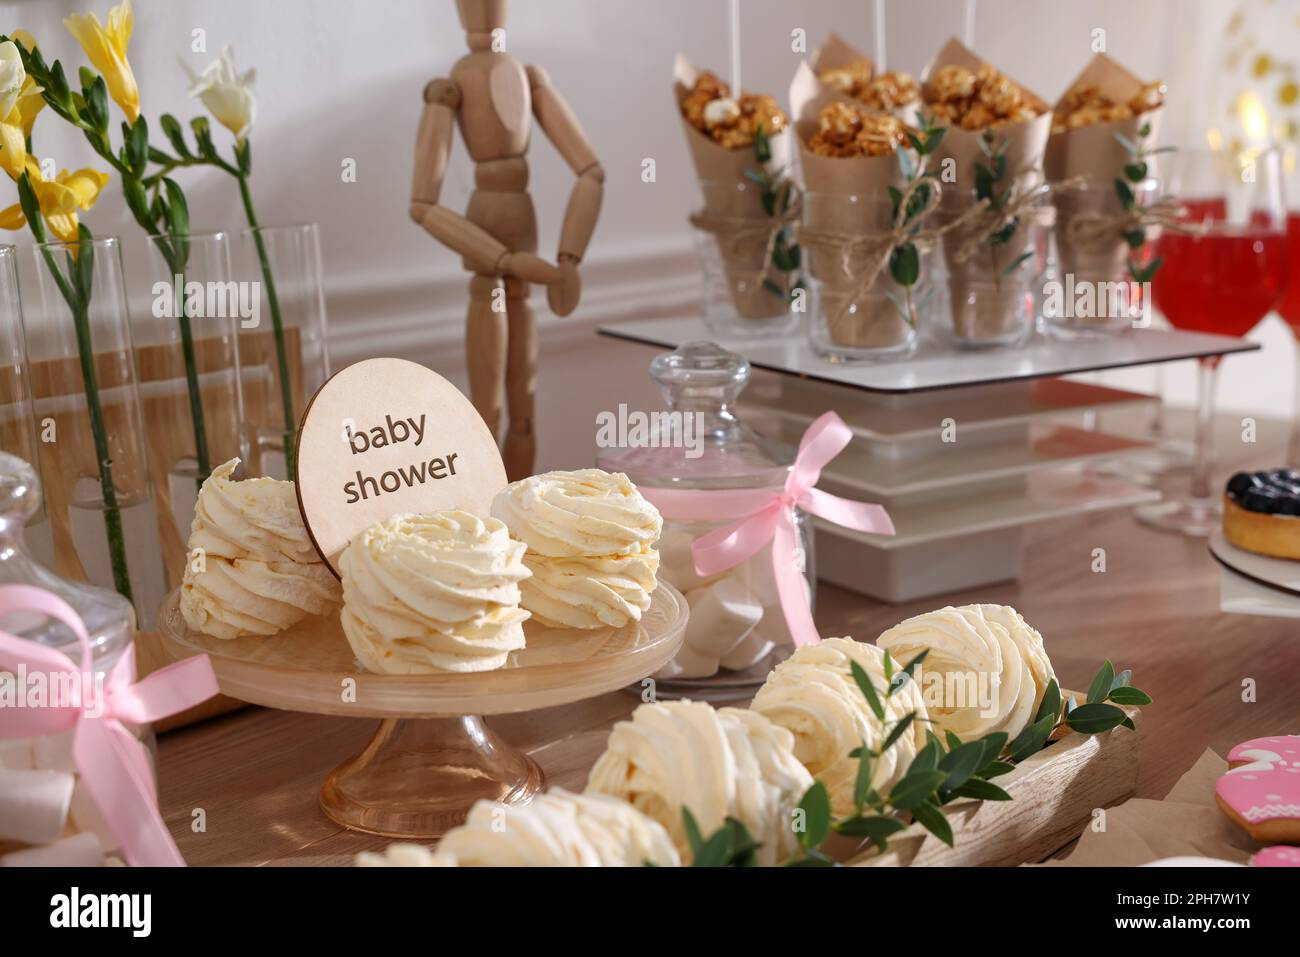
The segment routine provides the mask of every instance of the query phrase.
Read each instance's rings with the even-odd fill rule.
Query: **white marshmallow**
[[[95,834],[84,832],[46,845],[22,849],[0,856],[0,867],[10,866],[25,867],[98,867],[106,864],[104,853]]]
[[[45,844],[55,840],[63,833],[73,792],[75,780],[72,774],[46,770],[0,770],[0,837],[31,844]]]
[[[733,574],[725,577],[713,584],[689,592],[685,595],[691,610],[683,644],[697,653],[719,658],[727,654],[747,636],[764,616],[763,607],[738,576]]]
[[[655,675],[662,679],[682,678],[687,679],[712,677],[718,671],[718,657],[698,653],[684,645],[670,662]]]
[[[0,740],[0,768],[5,768],[13,770],[31,770],[34,766],[31,739],[13,739],[9,740]]]
[[[732,670],[742,670],[754,665],[771,652],[775,645],[773,641],[765,637],[762,631],[754,630],[726,655],[721,658],[720,663],[722,667]]]
[[[701,587],[715,580],[721,576],[703,577],[696,572],[691,547],[694,540],[705,531],[691,532],[676,526],[665,526],[657,545],[660,559],[658,577],[667,581],[684,593]]]

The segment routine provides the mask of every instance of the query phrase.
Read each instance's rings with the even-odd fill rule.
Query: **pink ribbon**
[[[691,544],[696,572],[705,577],[717,575],[744,562],[770,542],[775,582],[782,610],[796,647],[819,641],[797,559],[798,543],[796,507],[843,527],[871,534],[894,535],[893,523],[883,506],[840,498],[815,488],[823,468],[849,444],[853,433],[834,411],[824,413],[804,432],[794,464],[782,490],[760,489],[725,490],[641,489],[642,493],[670,520],[693,521],[736,519],[730,524],[703,535]]]
[[[0,613],[39,611],[68,625],[81,645],[81,668],[60,651],[0,630],[0,667],[13,671],[23,664],[28,672],[68,673],[74,677],[66,686],[81,690],[75,702],[49,701],[47,707],[6,709],[0,713],[0,739],[45,736],[73,729],[73,761],[91,796],[129,864],[136,866],[184,866],[184,861],[158,811],[157,798],[147,749],[122,722],[141,725],[176,713],[218,694],[218,685],[207,655],[188,658],[161,669],[135,683],[134,647],[128,649],[104,678],[102,697],[96,702],[93,688],[84,688],[85,678],[94,672],[93,655],[84,623],[67,603],[46,590],[24,585],[0,586]]]

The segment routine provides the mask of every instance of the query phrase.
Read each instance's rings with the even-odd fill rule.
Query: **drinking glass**
[[[1179,151],[1162,158],[1161,169],[1166,188],[1186,208],[1181,220],[1196,232],[1165,229],[1155,245],[1162,264],[1153,281],[1153,302],[1174,328],[1239,337],[1245,336],[1276,304],[1286,281],[1286,208],[1279,151],[1270,148],[1246,153],[1195,150]],[[1222,357],[1200,359],[1195,426],[1195,454],[1189,495],[1136,510],[1140,520],[1152,526],[1204,537],[1219,525],[1220,497],[1210,485],[1213,460],[1213,418],[1217,373]]]
[[[1281,296],[1276,305],[1276,310],[1290,328],[1296,341],[1295,401],[1287,457],[1287,464],[1295,468],[1300,462],[1300,277],[1300,210],[1292,209],[1287,216],[1287,258],[1288,278]]]

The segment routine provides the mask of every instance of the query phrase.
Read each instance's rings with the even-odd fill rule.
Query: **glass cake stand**
[[[329,818],[348,828],[391,837],[435,839],[464,821],[470,807],[481,798],[511,804],[524,803],[543,788],[543,772],[529,757],[502,741],[486,724],[482,716],[535,710],[598,696],[647,678],[674,657],[682,642],[688,614],[687,602],[673,586],[660,582],[642,619],[623,628],[592,631],[550,629],[531,621],[525,623],[527,648],[512,654],[505,668],[487,672],[404,675],[373,674],[360,669],[336,616],[308,619],[274,637],[222,640],[190,631],[179,611],[179,590],[169,593],[160,610],[159,630],[169,654],[178,659],[199,652],[209,656],[223,694],[251,703],[284,710],[382,720],[376,733],[362,752],[339,765],[326,777],[320,792],[321,809]]]

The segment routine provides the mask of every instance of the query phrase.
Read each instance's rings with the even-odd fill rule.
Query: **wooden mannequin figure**
[[[577,305],[581,288],[577,270],[595,227],[603,194],[603,170],[573,113],[538,66],[524,66],[504,49],[508,0],[456,0],[470,53],[454,64],[450,78],[432,80],[424,90],[424,109],[417,139],[410,216],[432,236],[462,256],[464,267],[472,272],[466,330],[467,362],[472,403],[497,436],[504,400],[508,418],[502,454],[511,481],[531,475],[535,456],[534,407],[537,349],[534,315],[528,301],[530,283],[546,284],[549,306],[557,315],[568,315]],[[537,256],[538,240],[534,208],[528,192],[527,152],[533,118],[578,178],[566,206],[555,265]],[[456,123],[475,167],[475,188],[464,216],[439,204]]]

